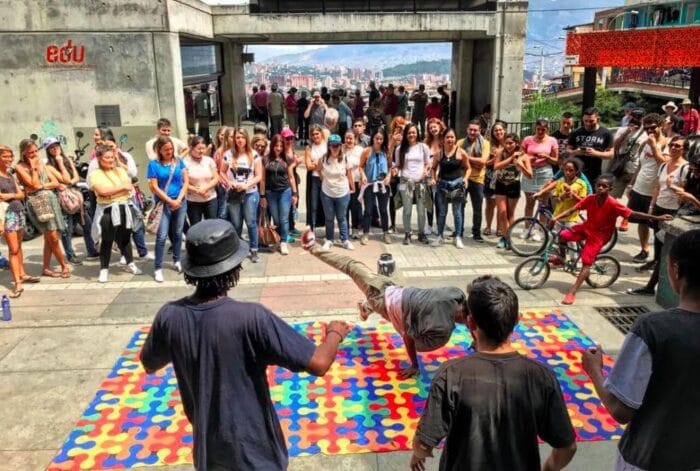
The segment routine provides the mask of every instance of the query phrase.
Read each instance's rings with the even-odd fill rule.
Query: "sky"
[[[624,0],[530,0],[528,10],[527,52],[534,54],[555,54],[562,54],[564,47],[564,40],[559,38],[564,36],[563,28],[567,26],[591,22],[596,10],[616,7],[624,4]],[[261,61],[277,55],[300,52],[319,47],[318,45],[283,45],[278,46],[249,46],[248,51],[256,53],[256,59]],[[563,55],[557,57],[549,57],[545,59],[545,69],[551,71],[560,70],[563,63]],[[530,55],[526,55],[525,60],[526,68],[532,70],[539,68],[540,58]],[[202,0],[210,4],[247,4],[248,0]]]

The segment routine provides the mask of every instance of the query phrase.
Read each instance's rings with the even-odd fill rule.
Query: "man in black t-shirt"
[[[574,121],[573,114],[569,112],[564,112],[560,119],[559,128],[550,135],[557,140],[559,148],[559,162],[556,164],[551,164],[555,175],[559,169],[561,163],[565,161],[568,157],[567,150],[568,141],[573,127]]]
[[[268,365],[278,365],[293,371],[305,371],[321,377],[334,362],[339,344],[350,330],[350,325],[341,321],[332,321],[326,326],[324,342],[318,347],[260,304],[236,301],[227,296],[228,290],[238,282],[242,262],[248,254],[248,244],[240,239],[230,223],[219,218],[196,223],[188,231],[186,253],[182,261],[186,283],[197,286],[194,295],[166,304],[157,314],[139,357],[146,371],[152,373],[172,361],[176,375],[185,413],[193,428],[194,442],[193,451],[195,468],[199,471],[216,470],[286,470],[288,463],[286,443],[269,392],[266,373]]]
[[[700,338],[700,230],[691,230],[677,237],[670,249],[668,257],[668,276],[671,287],[679,296],[678,307],[665,311],[646,314],[638,317],[626,338],[610,374],[606,380],[603,375],[603,361],[600,346],[583,352],[583,368],[590,377],[601,401],[613,418],[622,424],[628,424],[618,445],[618,455],[615,469],[684,470],[700,470],[700,451],[698,433],[700,422]]]
[[[570,462],[576,451],[575,436],[560,387],[554,374],[546,366],[522,356],[512,348],[509,339],[518,320],[518,298],[510,287],[495,277],[484,276],[476,279],[468,287],[468,313],[466,323],[474,340],[475,353],[465,357],[453,359],[443,364],[432,381],[430,392],[413,441],[412,471],[425,470],[425,460],[442,439],[447,437],[440,461],[440,471],[505,470],[512,471],[541,469],[537,437],[541,438],[554,448],[542,468],[548,471],[560,470]]]
[[[590,182],[595,182],[602,172],[602,161],[612,159],[614,155],[613,148],[614,140],[612,135],[608,129],[599,126],[599,114],[596,108],[591,107],[585,110],[583,116],[583,126],[574,131],[569,138],[567,148],[568,156],[575,156],[580,158],[584,163],[584,167],[583,172]]]

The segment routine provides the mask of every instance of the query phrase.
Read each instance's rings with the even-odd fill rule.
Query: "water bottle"
[[[2,298],[2,317],[3,321],[9,321],[13,318],[12,317],[10,306],[10,301],[7,295],[3,295]]]

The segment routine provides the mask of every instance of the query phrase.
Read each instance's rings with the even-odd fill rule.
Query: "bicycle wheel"
[[[530,256],[535,255],[543,251],[548,241],[549,233],[545,227],[535,218],[522,217],[516,220],[508,229],[508,238],[513,252],[521,256]]]
[[[618,240],[618,231],[616,227],[611,237],[601,249],[600,253],[608,253],[616,244]]]
[[[616,281],[620,274],[621,270],[619,262],[614,257],[606,255],[598,257],[592,266],[589,276],[585,280],[588,285],[594,288],[605,288],[611,286]]]
[[[514,275],[515,280],[518,286],[525,290],[540,288],[547,280],[550,274],[550,265],[540,257],[531,257],[520,263],[516,268]]]

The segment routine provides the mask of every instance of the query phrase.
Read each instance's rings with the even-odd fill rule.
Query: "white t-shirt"
[[[350,187],[347,175],[347,171],[349,167],[347,160],[342,158],[339,160],[329,157],[327,162],[322,163],[323,178],[322,181],[322,191],[328,196],[335,198],[343,197],[349,193]]]
[[[352,168],[353,182],[360,182],[360,160],[363,149],[360,145],[355,145],[350,151],[344,154],[349,166]]]
[[[639,171],[637,175],[633,189],[637,193],[644,196],[652,196],[657,179],[660,165],[656,160],[652,149],[647,142],[642,149],[640,154]],[[660,149],[662,154],[668,154],[667,145]]]
[[[237,156],[235,171],[233,165],[229,164],[228,177],[232,182],[239,183],[245,183],[251,181],[255,176],[254,174],[255,170],[255,161],[260,158],[255,152],[254,154],[252,167],[249,163],[247,155],[243,154]],[[227,162],[231,162],[232,155],[230,150],[224,154],[224,160]],[[246,190],[246,193],[254,193],[258,191],[257,185],[254,185]]]
[[[656,204],[662,208],[670,210],[677,210],[681,206],[677,196],[667,183],[668,173],[668,163],[661,165],[658,174],[659,193],[657,197]],[[673,177],[673,181],[672,185],[683,187],[683,183],[687,176],[689,168],[687,163],[685,163],[676,168],[670,175]]]
[[[310,147],[311,149],[311,161],[315,163],[319,161],[326,155],[327,151],[327,146],[326,141],[318,145],[312,143]],[[311,175],[318,177],[319,175],[318,170],[313,170]]]
[[[419,181],[423,180],[425,166],[430,163],[431,152],[427,145],[423,143],[419,143],[412,146],[406,152],[403,168],[401,170],[401,177],[413,181]],[[395,152],[395,157],[397,164],[399,161],[399,153],[401,146],[399,146]]]

